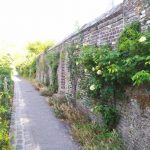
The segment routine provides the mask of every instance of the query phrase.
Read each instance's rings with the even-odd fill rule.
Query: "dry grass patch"
[[[64,97],[59,98],[54,96],[49,98],[49,105],[52,106],[57,117],[66,121],[70,124],[71,128],[71,133],[75,140],[79,142],[82,146],[82,149],[85,150],[124,150],[123,142],[118,134],[115,130],[111,131],[111,132],[107,130],[103,127],[89,120],[89,118],[88,118],[76,108],[69,104],[68,103]]]
[[[42,96],[52,96],[53,94],[54,93],[47,88],[48,87],[44,87],[40,89],[40,92]]]
[[[35,80],[34,81],[33,79],[32,84],[35,88],[37,90],[41,93],[42,96],[52,96],[53,92],[47,87],[41,83]]]
[[[45,86],[41,83],[35,80],[34,81],[33,79],[32,84],[35,88],[36,90],[41,91],[39,90]]]

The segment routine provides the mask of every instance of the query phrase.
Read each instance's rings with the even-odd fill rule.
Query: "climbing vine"
[[[51,68],[52,74],[51,73],[52,77],[52,81],[50,85],[49,86],[49,92],[54,93],[56,93],[58,90],[58,77],[57,72],[59,60],[60,55],[59,52],[52,51],[48,53],[46,57],[47,57],[48,62]]]
[[[72,96],[70,98],[72,104],[75,105],[76,105],[76,93],[77,85],[78,77],[79,67],[78,69],[79,64],[78,60],[79,50],[79,45],[78,45],[74,43],[73,43],[71,44],[70,44],[66,46],[66,50],[68,55],[67,54],[68,58],[67,56],[68,60],[68,67],[70,74],[70,80],[72,87]]]
[[[150,82],[150,41],[150,32],[140,33],[140,22],[134,22],[126,27],[122,33],[118,41],[118,46],[116,50],[114,50],[108,45],[99,46],[99,47],[87,45],[82,47],[79,57],[79,63],[84,69],[85,75],[83,76],[84,80],[81,80],[81,88],[87,91],[89,97],[91,97],[96,103],[96,108],[95,105],[93,111],[100,112],[102,113],[105,125],[110,129],[114,129],[114,124],[117,124],[118,120],[116,107],[117,100],[120,100],[124,96],[125,92],[125,88],[128,86],[138,86],[147,82]]]

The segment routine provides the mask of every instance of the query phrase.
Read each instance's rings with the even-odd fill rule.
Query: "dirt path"
[[[67,126],[62,122],[56,118],[53,112],[53,111],[48,105],[43,96],[40,96],[39,92],[35,90],[29,82],[23,79],[16,77],[14,77],[15,85],[15,94],[13,104],[13,109],[11,123],[11,128],[10,132],[11,136],[13,135],[14,137],[11,144],[19,150],[78,150],[79,148],[76,143],[72,140],[72,138],[69,134]]]

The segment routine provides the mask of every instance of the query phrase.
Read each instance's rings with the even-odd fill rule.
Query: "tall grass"
[[[86,115],[82,113],[76,108],[67,103],[67,102],[64,97],[59,98],[55,97],[51,97],[50,99],[49,97],[49,105],[52,106],[57,117],[66,121],[70,124],[71,128],[71,133],[75,140],[79,142],[80,143],[83,150],[124,150],[125,148],[123,144],[123,142],[120,136],[116,131],[117,130],[109,131],[104,127],[96,123],[91,121]]]

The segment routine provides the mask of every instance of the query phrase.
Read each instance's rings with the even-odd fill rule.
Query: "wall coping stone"
[[[114,7],[105,13],[103,13],[103,14],[92,21],[88,23],[83,25],[79,30],[80,31],[74,32],[65,38],[63,38],[65,39],[55,45],[51,48],[47,50],[46,50],[45,54],[46,53],[54,49],[55,49],[68,41],[82,32],[84,32],[90,29],[95,26],[96,26],[101,23],[105,22],[113,17],[116,17],[117,15],[122,13],[123,11],[123,3],[120,4]]]

